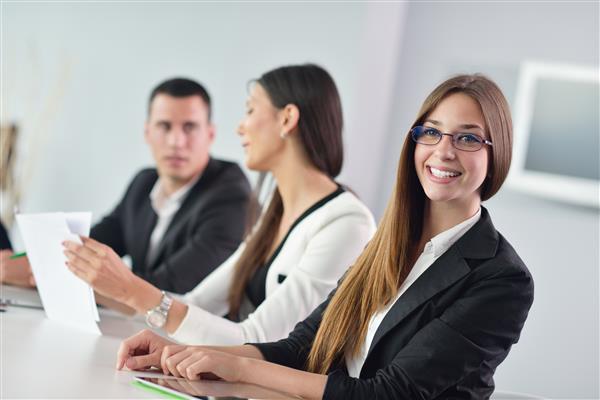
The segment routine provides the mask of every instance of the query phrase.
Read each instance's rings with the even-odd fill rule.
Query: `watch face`
[[[156,312],[151,312],[148,316],[147,321],[149,325],[156,328],[160,328],[161,327],[165,324],[166,320],[166,316],[160,313],[155,311]]]

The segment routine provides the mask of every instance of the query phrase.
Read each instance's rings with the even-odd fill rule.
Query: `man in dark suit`
[[[90,237],[109,246],[120,256],[130,255],[134,273],[161,289],[177,293],[185,293],[193,288],[228,257],[238,246],[243,236],[250,186],[245,176],[237,164],[211,158],[209,152],[215,136],[215,128],[211,121],[211,101],[208,93],[201,85],[191,80],[178,78],[162,82],[151,93],[144,136],[156,163],[156,168],[142,170],[134,178],[123,197],[113,211],[92,228]],[[24,277],[23,270],[11,277],[9,257],[2,257],[3,282],[26,286],[32,283],[29,277]],[[30,275],[30,270],[25,262],[25,268]]]

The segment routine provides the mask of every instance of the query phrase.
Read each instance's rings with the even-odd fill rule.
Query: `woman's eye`
[[[254,109],[250,108],[246,110],[246,114],[249,115],[254,111],[252,110]]]
[[[473,143],[480,142],[479,138],[475,135],[469,134],[461,134],[459,137],[459,141],[466,143]]]
[[[438,136],[438,131],[434,129],[425,129],[423,133],[423,135],[428,136]]]

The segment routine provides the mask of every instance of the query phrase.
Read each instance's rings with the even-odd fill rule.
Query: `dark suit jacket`
[[[158,177],[156,169],[147,169],[140,172],[133,180],[121,201],[112,212],[92,228],[90,236],[95,239],[109,246],[122,257],[127,254],[131,257],[133,272],[161,289],[177,293],[185,293],[192,289],[226,259],[237,248],[243,237],[245,226],[250,187],[246,177],[237,164],[214,159],[210,159],[204,172],[196,184],[192,187],[173,218],[160,243],[154,259],[146,260],[150,238],[157,221],[157,216],[152,207],[149,195]]]
[[[484,399],[489,397],[494,389],[493,375],[496,368],[506,357],[512,345],[517,342],[533,300],[533,281],[529,272],[510,244],[496,231],[486,210],[482,209],[481,219],[462,237],[431,265],[392,307],[377,330],[358,379],[349,377],[343,359],[330,369],[323,399],[408,399]],[[303,369],[323,312],[329,301],[328,299],[304,321],[298,324],[288,338],[274,343],[256,345],[267,360],[299,369]]]
[[[0,250],[7,249],[12,249],[12,246],[7,232],[4,226],[0,220]]]

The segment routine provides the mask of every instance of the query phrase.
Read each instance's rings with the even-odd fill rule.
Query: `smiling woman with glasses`
[[[512,128],[508,104],[497,85],[482,75],[461,75],[442,82],[426,99],[404,142],[393,194],[374,237],[328,299],[290,333],[289,337],[278,342],[229,347],[196,347],[166,346],[155,363],[165,372],[191,379],[199,379],[209,373],[227,381],[253,383],[303,398],[344,399],[488,399],[494,390],[493,374],[518,339],[533,301],[533,281],[530,273],[511,245],[494,227],[489,212],[480,204],[499,191],[507,175],[511,160]],[[119,362],[138,357],[121,351]]]

